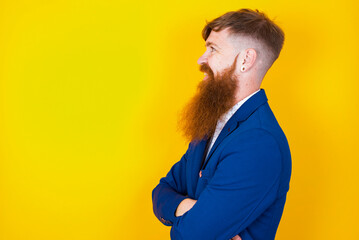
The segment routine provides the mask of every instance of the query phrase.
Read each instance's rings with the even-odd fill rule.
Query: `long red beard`
[[[212,136],[215,130],[218,119],[235,104],[235,95],[238,89],[237,82],[233,75],[236,64],[236,59],[231,67],[223,71],[223,73],[215,77],[212,71],[207,64],[200,65],[200,70],[208,74],[208,78],[200,82],[197,88],[197,91],[195,95],[184,108],[179,119],[179,127],[182,131],[185,137],[190,141],[199,140],[209,138]]]

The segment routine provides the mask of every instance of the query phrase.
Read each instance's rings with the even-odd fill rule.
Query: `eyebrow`
[[[212,45],[220,49],[221,49],[219,46],[212,42],[208,41],[207,43],[206,41],[205,47],[211,46]]]

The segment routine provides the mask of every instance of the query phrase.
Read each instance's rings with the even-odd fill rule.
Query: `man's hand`
[[[192,198],[187,198],[183,200],[182,201],[178,206],[176,210],[175,216],[177,217],[181,216],[191,209],[197,201],[198,200],[190,199]]]
[[[237,235],[230,240],[242,240],[240,236],[238,235]]]

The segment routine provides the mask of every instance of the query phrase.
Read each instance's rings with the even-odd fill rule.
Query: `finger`
[[[241,237],[239,235],[237,235],[235,236],[230,240],[241,240]]]

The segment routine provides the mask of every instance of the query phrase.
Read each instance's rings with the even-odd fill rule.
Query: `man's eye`
[[[216,51],[216,49],[212,47],[210,47],[211,51],[211,52]]]

